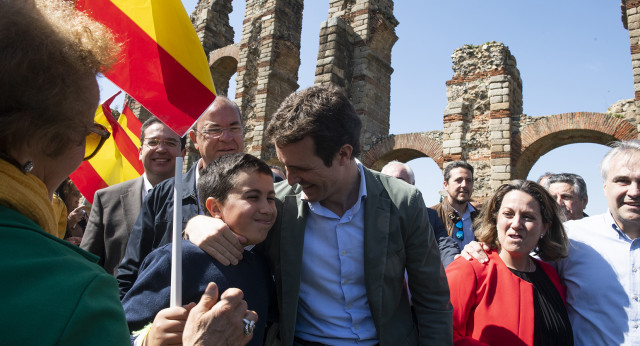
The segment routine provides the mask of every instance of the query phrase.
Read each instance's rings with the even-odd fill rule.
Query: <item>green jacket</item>
[[[119,298],[116,280],[95,263],[98,258],[74,245],[45,233],[38,225],[15,210],[0,205],[0,305],[2,309],[0,316],[0,344],[5,345],[130,345],[129,333]]]
[[[364,260],[365,282],[369,305],[378,336],[380,345],[452,345],[452,309],[449,299],[449,288],[441,262],[439,250],[429,225],[428,214],[420,192],[412,186],[395,179],[364,168],[367,192],[365,204],[364,245]],[[301,189],[299,185],[292,187],[285,182],[275,184],[278,203],[278,219],[263,244],[275,278],[278,297],[280,338],[283,345],[293,344],[296,323],[302,261],[304,257],[302,252],[308,205],[301,200]],[[406,268],[417,322],[413,321],[407,293],[403,286],[405,267]]]

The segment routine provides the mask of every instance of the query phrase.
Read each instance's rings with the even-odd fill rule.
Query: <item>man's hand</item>
[[[180,345],[182,341],[183,332],[190,310],[197,305],[195,303],[191,303],[183,307],[173,307],[164,309],[159,312],[154,319],[151,329],[143,344],[145,346],[174,345]]]
[[[254,334],[244,335],[244,327],[243,318],[257,323],[258,315],[253,311],[247,310],[248,305],[243,299],[243,292],[235,288],[229,288],[222,295],[220,301],[216,303],[218,296],[218,289],[216,283],[209,283],[209,284],[199,303],[190,312],[186,324],[182,338],[184,345],[244,345],[250,341]]]
[[[461,252],[460,256],[464,257],[466,260],[470,260],[474,259],[481,263],[484,263],[488,261],[488,258],[485,252],[490,250],[490,246],[480,242],[472,241],[467,244]]]
[[[234,264],[235,266],[242,259],[243,245],[241,244],[247,241],[245,237],[233,233],[226,224],[221,219],[199,215],[192,218],[187,224],[185,228],[185,233],[189,240],[212,257],[224,265]]]

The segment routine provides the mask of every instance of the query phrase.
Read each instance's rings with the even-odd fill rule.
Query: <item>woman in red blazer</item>
[[[554,269],[550,265],[529,256],[533,250],[543,261],[554,261],[567,256],[568,240],[558,215],[556,203],[544,188],[534,182],[519,180],[501,186],[484,209],[475,233],[477,240],[491,246],[493,250],[488,252],[489,262],[484,264],[459,258],[446,268],[453,308],[454,341],[456,345],[573,345],[573,337],[564,302],[564,290]]]

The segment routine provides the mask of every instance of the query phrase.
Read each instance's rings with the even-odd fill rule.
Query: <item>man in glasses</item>
[[[460,249],[475,239],[472,224],[479,212],[470,202],[474,184],[473,177],[474,168],[469,163],[462,161],[455,161],[447,165],[444,171],[444,179],[443,184],[446,195],[441,203],[431,207],[437,211],[439,217],[445,224],[448,234],[457,242]]]
[[[190,218],[203,213],[199,206],[196,184],[199,178],[199,171],[211,162],[221,156],[226,154],[243,152],[243,131],[240,110],[234,102],[223,96],[217,96],[214,102],[204,113],[189,133],[191,139],[202,158],[183,176],[182,195],[182,230]],[[157,185],[143,201],[138,218],[133,227],[122,262],[117,270],[121,299],[137,278],[138,270],[144,259],[153,249],[171,242],[173,223],[173,196],[174,182],[172,178]]]
[[[179,136],[157,118],[152,117],[141,126],[141,145],[139,149],[139,158],[143,164],[145,172],[141,177],[120,183],[97,191],[95,195],[88,224],[80,247],[100,257],[99,263],[107,272],[116,275],[118,266],[124,255],[129,235],[138,216],[143,199],[152,188],[164,180],[173,177],[175,172],[175,157],[184,155],[184,146]]]

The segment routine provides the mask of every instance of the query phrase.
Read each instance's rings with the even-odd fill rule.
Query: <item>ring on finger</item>
[[[244,326],[244,330],[243,332],[245,336],[248,336],[252,334],[255,328],[255,323],[253,320],[243,319]]]

